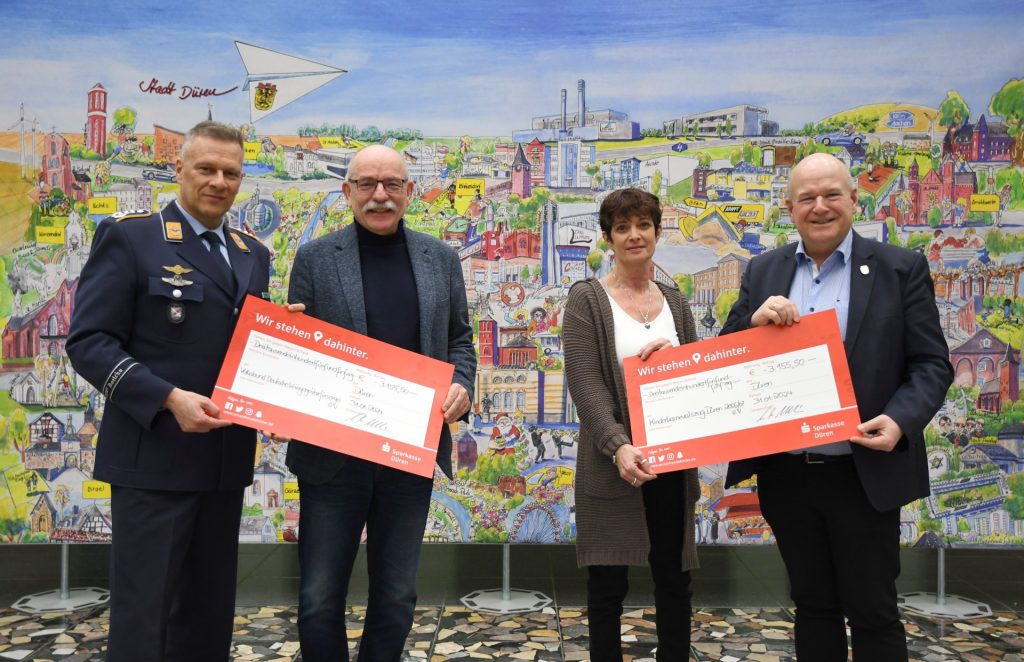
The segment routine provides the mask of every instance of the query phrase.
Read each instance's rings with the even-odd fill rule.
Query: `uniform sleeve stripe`
[[[130,370],[138,365],[138,362],[128,356],[114,367],[105,381],[102,391],[104,395],[107,399],[112,399],[113,394],[122,379]]]

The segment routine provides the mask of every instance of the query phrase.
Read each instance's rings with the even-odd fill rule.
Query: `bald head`
[[[807,156],[796,164],[792,170],[790,176],[791,189],[794,182],[798,182],[802,177],[820,175],[831,175],[842,181],[846,192],[852,191],[852,178],[846,165],[833,155],[826,153],[815,153]]]
[[[401,179],[409,179],[404,157],[393,148],[382,145],[372,145],[360,149],[355,155],[350,163],[348,174],[349,182],[359,178],[361,169],[372,164],[388,164],[397,168]]]

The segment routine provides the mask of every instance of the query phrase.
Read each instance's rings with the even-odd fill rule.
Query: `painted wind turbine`
[[[254,123],[326,84],[345,74],[345,70],[236,40],[235,44],[247,72],[243,90],[248,90],[250,119]]]

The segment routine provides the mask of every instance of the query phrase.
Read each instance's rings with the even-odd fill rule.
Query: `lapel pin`
[[[867,275],[871,272],[870,271],[869,267],[866,265],[861,265],[860,267],[860,271],[863,275]]]

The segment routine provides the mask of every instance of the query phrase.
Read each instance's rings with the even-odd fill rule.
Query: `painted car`
[[[176,176],[173,170],[170,171],[162,169],[150,168],[145,168],[142,173],[142,177],[148,180],[171,182],[176,181]]]
[[[865,134],[841,131],[837,131],[820,135],[815,137],[815,141],[826,146],[839,146],[862,145],[866,140]]]

